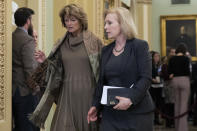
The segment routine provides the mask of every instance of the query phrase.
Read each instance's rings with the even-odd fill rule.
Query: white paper
[[[121,87],[109,86],[105,86],[104,85],[103,90],[101,101],[101,104],[106,105],[107,103],[107,90],[113,88],[123,88],[125,87]]]

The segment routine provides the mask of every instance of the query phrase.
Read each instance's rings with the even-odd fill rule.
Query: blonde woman
[[[121,7],[108,10],[105,13],[105,29],[109,39],[110,38],[116,40],[110,44],[102,49],[101,64],[100,77],[99,82],[94,94],[93,104],[88,113],[87,119],[89,123],[98,119],[98,114],[102,114],[100,130],[103,131],[135,131],[153,131],[153,112],[151,112],[154,108],[152,100],[148,90],[151,84],[151,58],[148,49],[148,44],[144,41],[136,38],[136,28],[134,24],[133,19],[130,13],[127,9]],[[121,87],[130,88],[128,92],[128,97],[115,96],[119,101],[118,105],[112,106],[100,105],[103,87],[104,85]]]

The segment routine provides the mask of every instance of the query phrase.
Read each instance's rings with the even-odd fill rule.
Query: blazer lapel
[[[123,51],[126,51],[125,55],[125,59],[123,61],[122,66],[121,73],[124,73],[127,65],[131,60],[131,57],[130,57],[132,49],[132,45],[131,41],[133,40],[127,40],[126,43],[125,50]]]

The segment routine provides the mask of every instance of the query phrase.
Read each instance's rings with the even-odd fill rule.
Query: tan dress
[[[81,35],[77,37],[72,37],[70,34],[69,36],[62,45],[60,49],[61,49],[62,58],[64,69],[64,79],[63,86],[61,89],[60,94],[58,100],[57,106],[54,117],[52,122],[51,131],[97,131],[97,125],[94,123],[88,125],[87,120],[87,114],[90,107],[94,91],[94,85],[93,81],[94,77],[93,74],[87,53],[83,42],[82,33]]]

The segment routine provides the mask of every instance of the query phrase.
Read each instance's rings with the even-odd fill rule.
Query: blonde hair
[[[123,34],[124,35],[128,38],[131,39],[131,38],[135,38],[137,35],[137,30],[134,22],[133,17],[129,10],[125,8],[121,7],[117,7],[119,8],[114,8],[106,10],[104,13],[104,18],[108,15],[106,14],[110,14],[113,13],[117,15],[119,24],[120,24],[121,31]]]
[[[87,30],[88,28],[88,23],[87,16],[83,9],[79,6],[75,4],[69,4],[62,8],[59,14],[59,15],[61,19],[62,24],[65,28],[66,27],[65,22],[65,16],[72,16],[76,17],[77,20],[78,18],[80,25],[81,23],[82,29],[83,30]]]

